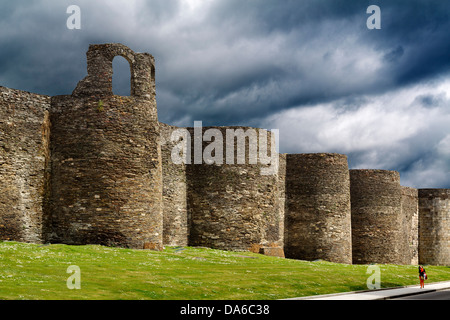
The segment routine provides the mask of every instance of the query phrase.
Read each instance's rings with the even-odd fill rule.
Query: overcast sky
[[[403,185],[419,188],[450,188],[450,2],[430,0],[177,0],[115,0],[85,1],[27,0],[0,2],[0,85],[48,95],[70,94],[86,73],[86,52],[90,43],[120,42],[137,52],[148,52],[156,58],[157,103],[160,121],[178,126],[193,126],[194,121],[203,121],[204,126],[245,125],[280,130],[280,152],[294,153],[331,152],[348,154],[350,168],[386,169],[400,171]],[[114,59],[114,93],[129,95],[129,67],[122,57]],[[81,10],[81,30],[69,30],[65,24],[69,16],[66,12],[68,5],[78,5]],[[381,10],[381,29],[368,29],[366,22],[371,15],[365,12],[370,5],[378,5]]]

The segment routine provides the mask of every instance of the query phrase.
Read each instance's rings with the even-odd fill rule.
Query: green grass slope
[[[203,248],[181,247],[168,247],[162,252],[93,246],[40,245],[11,242],[0,242],[0,299],[59,300],[120,300],[139,299],[162,300],[269,300],[367,289],[367,265],[343,265],[321,261],[311,262],[271,257],[245,252],[230,252]],[[381,269],[381,287],[391,287],[418,284],[417,266],[379,265]],[[429,280],[434,282],[450,280],[450,267],[426,266]],[[68,289],[67,281],[71,274],[67,273],[67,267],[75,265],[80,268],[81,289]]]

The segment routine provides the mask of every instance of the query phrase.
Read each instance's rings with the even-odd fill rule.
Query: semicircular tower
[[[450,189],[419,189],[419,263],[424,264],[450,266]]]
[[[353,263],[358,264],[380,263],[391,264],[403,264],[405,260],[405,236],[403,230],[404,221],[402,213],[402,188],[400,184],[400,176],[398,172],[385,170],[350,170],[351,192]]]
[[[96,244],[138,248],[162,248],[162,183],[160,142],[155,93],[154,60],[152,56],[146,53],[135,53],[124,45],[118,44],[105,44],[103,45],[91,45],[87,54],[88,74],[78,85],[71,95],[53,97],[51,104],[51,123],[52,127],[51,150],[52,169],[51,186],[51,220],[52,230],[48,241],[72,244]],[[116,55],[122,56],[130,63],[131,77],[131,95],[126,97],[112,95],[112,61]]]
[[[244,251],[248,250],[257,252],[264,246],[275,246],[282,247],[282,224],[283,218],[280,213],[277,180],[278,182],[278,156],[276,152],[272,133],[266,130],[246,127],[205,127],[201,128],[189,128],[192,148],[191,164],[186,167],[187,175],[187,186],[188,210],[190,221],[190,235],[189,244],[193,246],[202,246],[219,249]],[[260,160],[261,151],[271,158],[270,162]],[[263,151],[262,146],[267,148]]]
[[[312,260],[321,259],[334,262],[352,264],[350,188],[347,156],[338,154],[287,154],[286,159],[286,169],[285,250],[285,257],[304,260]]]

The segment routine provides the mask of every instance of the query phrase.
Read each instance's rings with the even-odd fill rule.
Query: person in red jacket
[[[424,267],[419,265],[419,274],[420,284],[420,288],[424,288],[424,280],[428,279],[427,278],[426,272],[424,268],[422,268]]]

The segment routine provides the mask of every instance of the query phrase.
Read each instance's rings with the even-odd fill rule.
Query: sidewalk
[[[430,283],[429,284],[425,283],[425,288],[420,290],[420,285],[409,286],[405,287],[381,289],[377,290],[358,291],[354,292],[343,293],[323,295],[296,298],[286,299],[287,300],[384,300],[423,293],[433,292],[441,290],[450,289],[450,281],[445,281],[447,282]]]

